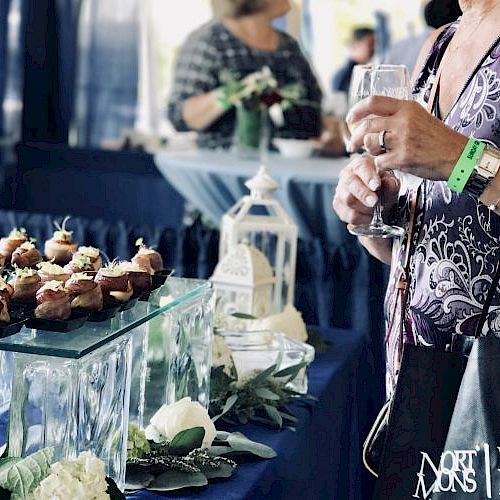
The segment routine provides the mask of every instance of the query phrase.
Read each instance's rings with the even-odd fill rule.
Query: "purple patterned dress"
[[[416,215],[416,220],[409,292],[403,324],[404,342],[416,343],[442,350],[451,342],[453,333],[473,335],[500,257],[500,217],[487,207],[466,194],[452,193],[446,183],[426,180],[421,183]],[[484,57],[444,120],[447,125],[464,135],[476,137],[500,148],[500,38]],[[396,380],[395,374],[401,337],[399,327],[389,329],[390,324],[401,325],[401,314],[395,304],[397,278],[407,241],[403,241],[402,245],[394,248],[392,271],[386,298],[386,316],[389,334],[387,340],[387,390],[391,393]],[[415,97],[423,104],[427,104],[440,61],[458,26],[459,20],[441,33],[434,45],[414,88]],[[497,290],[483,333],[490,331],[500,336],[500,290]],[[439,116],[438,105],[434,115]]]

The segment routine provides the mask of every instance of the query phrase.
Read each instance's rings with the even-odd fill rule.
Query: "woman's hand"
[[[383,195],[384,210],[390,209],[396,203],[399,191],[399,182],[393,174],[385,172],[378,173],[373,159],[368,156],[357,156],[341,172],[333,202],[333,207],[340,219],[349,224],[358,225],[371,223],[375,206],[378,200],[377,192],[380,187]]]
[[[401,100],[380,96],[373,96],[362,101],[353,107],[347,118],[348,123],[360,123],[351,137],[351,150],[355,151],[364,148],[375,157],[375,164],[380,170],[397,169],[424,178],[436,180],[447,180],[467,143],[468,138],[456,132],[431,115],[418,102]],[[378,145],[381,131],[386,131],[385,138],[386,152]]]

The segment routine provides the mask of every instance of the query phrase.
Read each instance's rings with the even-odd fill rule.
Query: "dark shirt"
[[[341,91],[347,93],[349,92],[350,83],[353,69],[356,64],[355,62],[349,59],[345,65],[336,72],[332,80],[332,91]]]
[[[241,78],[268,65],[280,86],[295,83],[302,85],[305,90],[304,99],[316,105],[297,105],[284,112],[286,124],[273,132],[273,136],[305,139],[319,136],[321,132],[321,106],[322,93],[309,64],[296,41],[286,33],[279,31],[281,39],[279,48],[275,51],[263,51],[249,47],[234,35],[220,22],[212,21],[191,34],[181,48],[176,66],[172,91],[168,105],[168,118],[178,131],[190,130],[182,117],[182,110],[184,103],[188,98],[208,92],[222,85],[220,77],[223,70],[235,71]],[[208,148],[227,148],[231,146],[235,127],[235,112],[234,107],[198,135],[198,146]]]

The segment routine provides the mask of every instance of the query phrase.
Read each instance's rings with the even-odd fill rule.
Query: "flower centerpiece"
[[[284,122],[283,112],[299,102],[305,93],[302,86],[298,84],[289,84],[280,88],[276,79],[268,67],[264,67],[261,71],[254,72],[242,79],[237,75],[229,71],[222,72],[220,77],[223,85],[219,90],[219,100],[226,106],[236,105],[236,118],[235,143],[238,150],[246,155],[268,148],[269,138],[268,115],[270,115],[274,123],[278,126],[282,126]]]

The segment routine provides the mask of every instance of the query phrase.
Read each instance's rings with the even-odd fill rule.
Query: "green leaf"
[[[214,456],[222,456],[231,452],[232,448],[229,446],[211,446],[208,450],[209,455]]]
[[[155,478],[148,487],[148,490],[155,491],[172,491],[190,487],[198,487],[208,485],[208,478],[202,473],[190,473],[173,470],[169,470]]]
[[[212,418],[212,421],[215,422],[222,416],[229,412],[234,405],[238,399],[238,395],[236,394],[232,394],[226,401],[221,413]]]
[[[249,439],[243,434],[238,432],[234,432],[229,435],[227,439],[229,445],[230,445],[233,452],[245,452],[250,453],[261,458],[269,459],[273,458],[277,456],[276,452],[271,448],[261,443],[256,442]]]
[[[213,469],[209,467],[201,467],[202,473],[209,479],[223,478],[227,478],[231,477],[235,469],[234,467],[227,463],[222,462],[217,469]]]
[[[298,419],[294,416],[289,414],[282,411],[279,411],[280,414],[284,420],[287,420],[291,422],[296,423],[298,422]]]
[[[271,366],[265,370],[257,374],[251,381],[255,384],[261,383],[263,382],[271,376],[272,376],[276,369],[276,365]]]
[[[292,380],[299,374],[300,370],[307,366],[307,362],[301,362],[301,363],[286,368],[275,373],[274,376],[275,378],[290,377],[290,380]]]
[[[238,313],[233,313],[232,316],[238,319],[254,320],[257,319],[255,316],[249,314],[241,313],[240,313],[236,312]]]
[[[120,490],[113,479],[109,477],[106,477],[106,482],[108,485],[107,491],[106,491],[110,498],[110,500],[126,500],[125,496]]]
[[[0,462],[0,487],[4,488],[12,492],[14,497],[17,495],[21,498],[26,497],[48,474],[52,460],[53,452],[53,448],[46,448],[35,453],[25,458],[17,459],[2,459]]]
[[[283,422],[283,420],[279,412],[274,406],[268,405],[263,405],[266,412],[271,419],[280,427],[282,426]]]
[[[259,397],[263,399],[274,401],[276,401],[280,400],[280,397],[276,394],[268,389],[263,387],[259,387],[255,389],[255,394]]]
[[[154,479],[156,477],[148,472],[144,466],[132,465],[128,464],[126,471],[125,489],[130,491],[143,489],[148,487]]]
[[[4,458],[8,455],[7,454],[8,443],[5,443],[4,445],[0,447],[0,459]]]
[[[193,450],[201,447],[205,435],[205,431],[203,427],[195,427],[180,432],[171,440],[169,447],[169,453],[176,455],[185,455]]]

